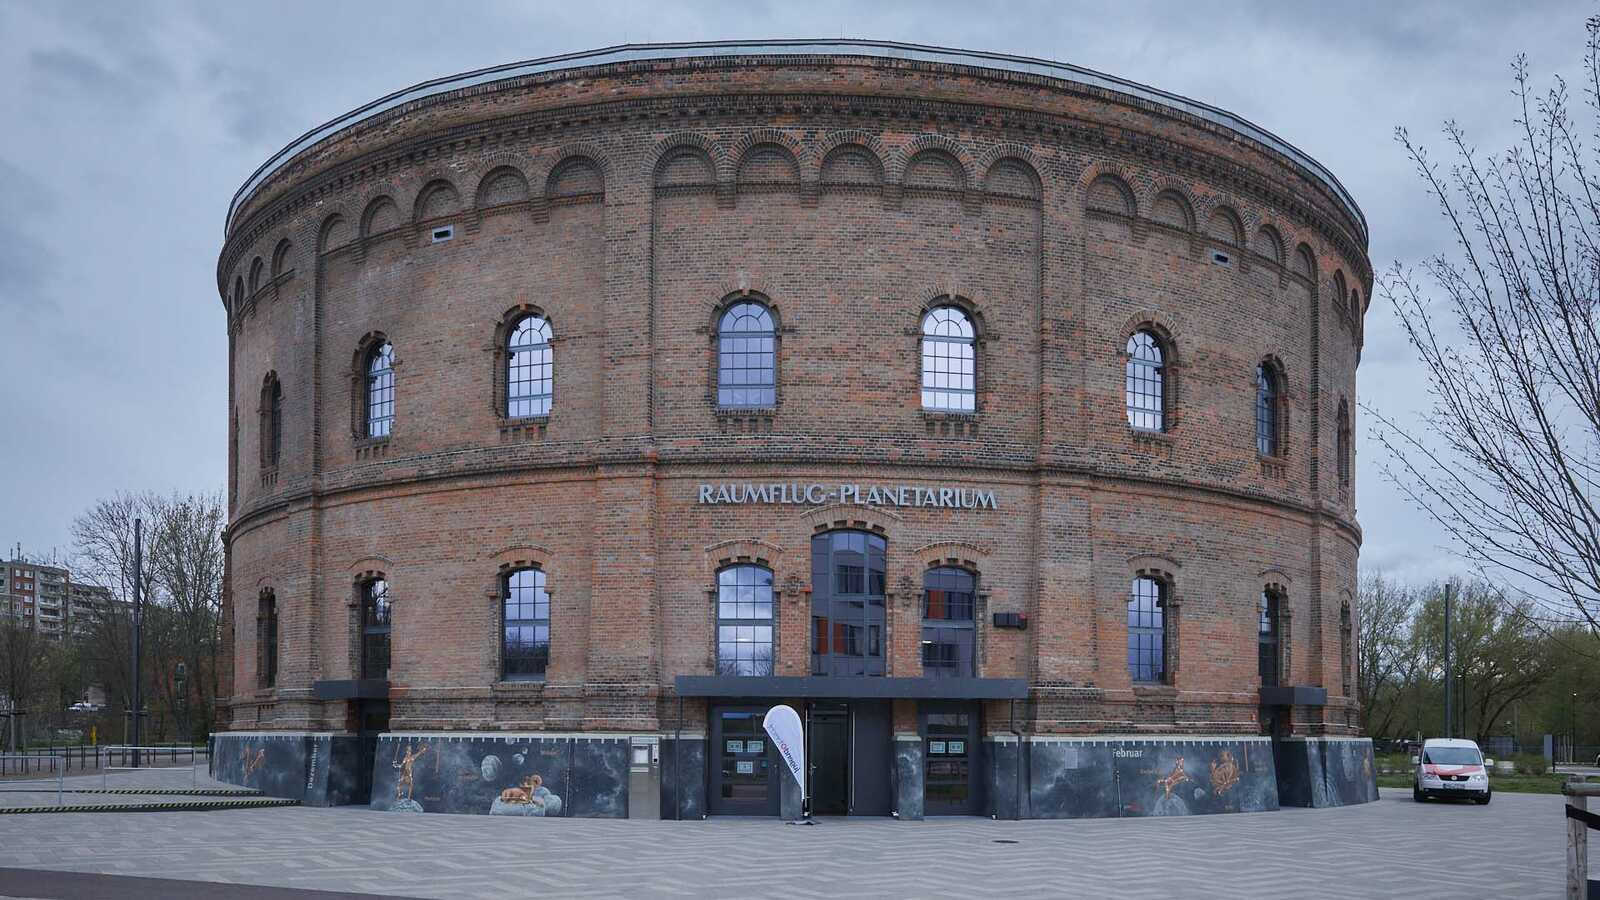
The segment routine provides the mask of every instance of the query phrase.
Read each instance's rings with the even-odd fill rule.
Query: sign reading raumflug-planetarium
[[[902,485],[862,485],[855,483],[733,482],[716,484],[700,483],[697,489],[697,503],[704,505],[762,504],[819,506],[835,503],[855,503],[876,507],[918,507],[972,509],[998,509],[994,491],[959,487],[929,487]]]

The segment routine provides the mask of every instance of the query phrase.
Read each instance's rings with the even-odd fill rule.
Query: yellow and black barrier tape
[[[299,806],[302,801],[291,799],[259,797],[238,799],[181,801],[123,804],[79,804],[56,806],[18,807],[0,807],[0,815],[39,813],[104,812],[148,812],[195,811],[293,806]]]

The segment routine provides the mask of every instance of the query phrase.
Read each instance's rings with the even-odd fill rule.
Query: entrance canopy
[[[1027,698],[1027,682],[1023,679],[953,677],[909,678],[862,676],[770,677],[731,676],[676,676],[675,689],[680,697],[737,698],[983,700],[1013,700]]]

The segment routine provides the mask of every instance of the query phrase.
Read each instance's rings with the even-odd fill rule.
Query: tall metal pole
[[[1454,727],[1452,685],[1453,672],[1451,647],[1452,643],[1452,601],[1453,585],[1447,581],[1444,587],[1444,688],[1445,722],[1444,737],[1449,738],[1454,736]]]
[[[141,657],[142,573],[142,520],[136,517],[134,532],[133,597],[131,646],[132,650],[131,729],[131,742],[134,747],[140,746],[140,731],[142,707],[140,661]],[[140,765],[139,750],[134,750],[132,756],[132,766],[136,768]]]

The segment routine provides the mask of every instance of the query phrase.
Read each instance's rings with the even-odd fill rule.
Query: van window
[[[1470,766],[1482,765],[1482,760],[1479,752],[1476,748],[1460,747],[1434,747],[1426,750],[1423,755],[1422,762],[1426,764],[1454,766]]]

